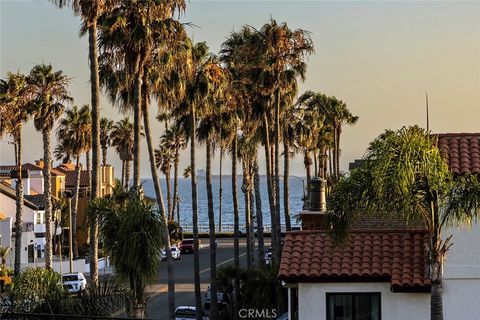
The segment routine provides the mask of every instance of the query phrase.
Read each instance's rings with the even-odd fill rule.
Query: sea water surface
[[[180,210],[180,223],[188,230],[192,223],[192,209],[191,186],[191,179],[179,178],[178,181],[179,186]],[[222,229],[227,230],[231,230],[233,223],[233,214],[232,181],[231,176],[222,176]],[[302,206],[303,190],[303,182],[307,179],[298,177],[289,177],[290,195],[290,212],[292,225],[297,225],[295,217],[301,210]],[[208,230],[208,214],[206,184],[205,177],[197,176],[198,206],[198,222],[200,227],[200,231],[204,231]],[[271,223],[270,211],[268,202],[267,183],[266,176],[261,176],[261,195],[263,219],[265,227],[269,227]],[[237,176],[237,189],[239,209],[239,223],[241,226],[245,224],[244,195],[242,191],[242,176]],[[219,199],[219,194],[220,176],[212,176],[213,195],[216,228],[218,231]],[[155,197],[152,179],[142,180],[146,195],[151,197]],[[280,182],[281,202],[281,216],[282,226],[284,226],[283,187],[283,178]],[[165,179],[161,179],[162,192],[165,200],[165,206],[167,206],[166,195],[166,183]],[[171,184],[173,195],[173,178]],[[176,212],[175,219],[177,219]]]

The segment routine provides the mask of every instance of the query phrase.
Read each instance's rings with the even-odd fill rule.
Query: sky
[[[300,92],[311,90],[334,96],[346,102],[352,113],[360,117],[356,126],[345,128],[342,135],[341,168],[347,170],[349,162],[361,157],[372,140],[386,129],[397,129],[403,126],[416,124],[426,127],[425,92],[429,94],[430,116],[430,128],[434,133],[451,132],[480,132],[480,1],[452,2],[335,1],[207,1],[191,0],[181,20],[192,24],[187,31],[195,41],[206,41],[212,52],[217,52],[229,33],[246,24],[259,28],[272,17],[279,22],[287,22],[290,27],[310,30],[316,53],[308,58],[307,80],[300,84]],[[8,71],[28,73],[34,65],[42,62],[49,63],[73,78],[69,89],[77,105],[90,103],[89,84],[88,50],[87,38],[78,38],[80,20],[67,9],[58,9],[46,0],[0,0],[0,77],[4,78]],[[42,157],[42,137],[30,124],[25,127],[23,159],[30,162]],[[0,164],[14,163],[14,153],[7,137],[0,141]],[[101,98],[101,115],[117,120],[123,117],[107,99]],[[146,178],[150,177],[146,144],[141,147],[141,175]],[[291,164],[292,175],[304,176],[303,158],[295,156]],[[198,148],[197,153],[197,168],[205,168],[204,149]],[[163,130],[159,122],[152,121],[153,135],[157,142]],[[120,161],[114,151],[110,149],[109,160],[120,172]],[[182,152],[180,167],[187,167],[189,160],[189,149]],[[219,173],[218,156],[214,160],[213,173]],[[230,173],[230,161],[224,161],[224,173]],[[260,150],[261,162],[264,152]]]

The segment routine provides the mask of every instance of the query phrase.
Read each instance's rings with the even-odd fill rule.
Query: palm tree
[[[75,177],[74,198],[72,216],[72,247],[73,255],[75,259],[78,257],[77,230],[77,219],[79,199],[80,181],[81,170],[80,159],[81,154],[89,152],[91,144],[91,115],[89,106],[85,105],[80,109],[76,106],[74,106],[70,109],[66,110],[65,117],[60,120],[59,126],[57,129],[57,137],[60,146],[59,151],[55,154],[57,159],[68,159],[71,157],[75,158],[76,163],[75,172]]]
[[[25,75],[18,73],[8,73],[5,80],[0,80],[0,138],[5,134],[9,134],[13,137],[15,145],[15,156],[17,169],[16,174],[17,181],[16,186],[16,198],[15,235],[15,251],[14,272],[16,276],[20,273],[21,257],[22,224],[24,195],[23,187],[22,166],[22,134],[23,124],[27,122],[30,117],[27,108],[30,97],[29,87]]]
[[[99,176],[100,131],[100,89],[97,36],[97,26],[98,20],[103,11],[110,5],[110,6],[117,0],[50,0],[60,7],[67,6],[71,7],[75,15],[81,16],[82,20],[82,25],[80,35],[83,36],[88,32],[91,95],[92,141],[92,178],[90,182],[92,186],[90,195],[92,200],[99,196],[98,182]],[[90,254],[91,258],[90,271],[92,279],[95,285],[98,283],[98,226],[95,220],[91,222],[90,229]]]
[[[127,117],[117,122],[113,126],[110,136],[111,138],[111,145],[116,148],[116,150],[122,162],[122,187],[127,191],[129,183],[130,175],[130,163],[133,159],[134,129],[132,124]]]
[[[313,52],[313,44],[307,31],[301,29],[291,30],[286,23],[278,24],[275,20],[271,19],[269,23],[265,24],[259,31],[259,35],[262,40],[262,47],[264,54],[263,74],[268,81],[264,92],[275,98],[268,104],[274,107],[274,160],[275,218],[275,230],[271,231],[276,233],[273,251],[274,261],[280,261],[281,252],[280,245],[280,184],[279,180],[280,134],[281,103],[282,97],[291,85],[291,79],[299,77],[303,80],[305,76],[306,66],[304,62],[305,56]]]
[[[105,166],[107,165],[107,153],[108,147],[112,146],[111,145],[111,133],[113,129],[114,123],[114,121],[110,119],[103,117],[100,120],[100,143],[102,151],[102,165]]]
[[[145,286],[154,281],[158,275],[160,262],[160,247],[170,245],[164,242],[163,231],[166,227],[159,213],[155,208],[152,201],[134,188],[129,193],[118,197],[104,198],[96,200],[90,207],[90,218],[97,217],[105,246],[118,277],[129,285],[131,292],[131,303],[128,309],[129,317],[140,319],[145,317],[146,302],[144,296]]]
[[[365,156],[365,164],[359,168],[352,171],[349,177],[341,179],[332,191],[327,218],[327,223],[333,227],[328,229],[337,240],[346,239],[349,222],[362,214],[380,213],[400,215],[407,220],[422,221],[430,236],[427,246],[432,284],[431,293],[431,320],[443,320],[442,293],[442,271],[445,258],[451,244],[451,236],[444,237],[449,225],[470,224],[480,211],[480,183],[477,176],[471,175],[454,178],[436,145],[436,138],[417,126],[413,126],[394,131],[388,129],[371,143]]]
[[[32,69],[28,78],[28,82],[31,86],[32,90],[32,102],[30,108],[34,118],[34,124],[37,131],[41,131],[43,136],[44,166],[43,170],[44,182],[45,208],[46,232],[45,264],[47,268],[51,268],[52,262],[52,232],[51,228],[52,214],[51,165],[51,132],[57,119],[61,116],[65,108],[65,103],[69,103],[73,100],[68,91],[68,86],[70,79],[60,71],[53,71],[53,66],[42,64],[36,66]]]
[[[211,170],[212,155],[214,147],[214,144],[218,144],[222,114],[225,108],[224,100],[224,94],[227,87],[227,72],[220,66],[217,58],[213,56],[203,64],[202,77],[206,79],[204,84],[207,88],[206,96],[198,104],[198,116],[199,120],[198,125],[197,136],[200,142],[204,143],[206,147],[206,184],[208,204],[209,231],[210,243],[210,281],[211,295],[210,316],[213,320],[218,318],[217,296],[216,269],[216,258],[215,223]]]
[[[155,149],[155,164],[157,168],[165,175],[167,192],[167,216],[169,221],[173,219],[172,205],[171,184],[171,172],[173,156],[175,156],[171,153],[175,151],[170,146],[171,140],[168,139],[167,132],[166,132],[161,136],[161,141],[157,149]]]

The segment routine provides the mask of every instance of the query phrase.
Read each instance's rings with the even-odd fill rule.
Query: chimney
[[[44,160],[42,159],[38,159],[40,160],[36,160],[35,163],[37,166],[43,169],[44,167]]]
[[[308,190],[308,203],[304,206],[304,210],[300,214],[302,222],[302,230],[324,230],[325,216],[327,210],[326,205],[326,180],[319,178],[312,178],[309,185]]]

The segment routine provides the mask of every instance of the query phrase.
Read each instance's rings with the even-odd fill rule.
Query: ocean
[[[179,186],[180,210],[180,221],[183,228],[189,230],[192,223],[191,181],[182,177],[178,181]],[[222,229],[227,230],[231,230],[233,225],[233,211],[232,188],[231,176],[222,176]],[[303,204],[302,200],[303,196],[303,184],[300,178],[294,177],[290,177],[289,181],[290,191],[290,212],[292,225],[297,225],[295,217],[301,210]],[[197,176],[198,206],[198,222],[200,231],[208,231],[208,214],[206,184],[205,177]],[[268,199],[266,176],[261,176],[261,193],[262,207],[264,226],[269,227],[271,223]],[[212,176],[213,194],[215,217],[216,228],[218,231],[219,197],[219,192],[220,176]],[[242,182],[242,176],[239,175],[237,179],[238,184],[239,222],[241,226],[245,224],[245,211],[244,194],[241,190]],[[155,197],[152,179],[142,180],[145,193],[151,197]],[[282,226],[284,226],[283,195],[283,180],[280,181],[281,203],[281,216]],[[167,206],[166,195],[166,183],[165,179],[161,179],[161,184],[166,206]],[[173,195],[173,178],[171,183]]]

